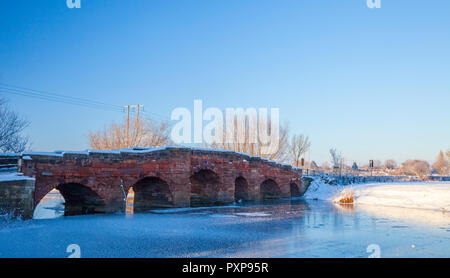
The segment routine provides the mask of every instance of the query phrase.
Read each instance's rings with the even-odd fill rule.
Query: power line
[[[106,111],[122,112],[124,111],[118,110],[107,109],[90,105],[79,103],[67,101],[59,100],[37,95],[31,95],[21,92],[8,91],[1,88],[0,87],[0,92],[10,94],[34,98],[42,100],[55,102],[68,104],[80,106],[89,108],[94,109]]]
[[[86,99],[75,97],[68,96],[60,94],[53,93],[46,91],[32,89],[8,84],[0,82],[0,88],[3,87],[4,89],[8,89],[16,91],[26,92],[31,94],[44,96],[64,100],[74,101],[76,102],[102,106],[115,108],[117,109],[121,109],[121,106],[109,104],[102,102]]]
[[[62,99],[44,95],[40,94],[32,93],[24,91],[13,89],[7,89],[0,87],[0,92],[16,95],[22,96],[29,97],[42,100],[55,102],[68,104],[80,106],[89,108],[94,109],[107,111],[122,112],[123,112],[123,110],[110,107],[99,106],[95,104],[91,104],[86,102],[80,102],[72,100],[66,99]]]
[[[172,120],[169,117],[165,116],[150,112],[146,111],[141,111],[141,112],[145,118],[152,120],[152,119],[157,118],[164,121],[170,122]]]
[[[0,92],[16,95],[24,96],[42,100],[75,105],[89,108],[94,109],[108,111],[119,112],[123,113],[125,110],[120,106],[92,100],[82,98],[66,96],[67,95],[58,94],[45,91],[32,89],[8,84],[0,82]],[[148,119],[152,119],[157,118],[164,121],[170,122],[170,118],[156,113],[145,111],[140,112]]]

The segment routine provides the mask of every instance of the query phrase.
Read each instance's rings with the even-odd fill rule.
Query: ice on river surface
[[[434,225],[396,218],[362,209],[357,206],[342,206],[323,201],[305,200],[287,200],[270,203],[235,206],[180,210],[167,213],[155,212],[131,215],[119,214],[65,217],[54,219],[22,221],[0,225],[0,257],[67,257],[66,248],[73,243],[81,247],[81,257],[119,258],[152,257],[368,257],[367,247],[372,244],[380,245],[381,257],[450,257],[450,218],[446,216]],[[406,214],[416,212],[407,208],[396,208]],[[443,213],[436,210],[429,213]]]

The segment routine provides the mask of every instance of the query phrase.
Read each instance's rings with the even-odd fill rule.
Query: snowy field
[[[406,182],[384,183],[358,184],[343,186],[335,186],[327,184],[316,178],[311,185],[304,197],[310,199],[338,202],[342,193],[353,191],[354,201],[355,206],[375,215],[430,224],[443,224],[450,223],[450,182]],[[404,210],[406,208],[411,210]]]
[[[353,190],[355,198],[355,204],[361,204],[383,206],[388,206],[421,209],[426,209],[446,211],[450,211],[450,182],[406,182],[384,183],[357,184],[345,186],[335,186],[324,183],[319,179],[315,179],[308,190],[305,194],[305,198],[310,199],[314,199],[330,201],[337,201],[338,196],[343,192]]]
[[[382,184],[369,184],[362,186],[356,186],[354,189],[357,204],[365,204],[381,206],[390,206],[419,209],[440,210],[444,212],[448,211],[450,214],[450,183],[404,183]]]

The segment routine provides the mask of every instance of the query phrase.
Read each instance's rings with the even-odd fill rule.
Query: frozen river
[[[437,211],[427,211],[428,217],[434,220],[429,223],[422,216],[422,221],[397,216],[417,214],[419,210],[403,208],[381,209],[377,207],[358,205],[354,207],[345,207],[328,202],[301,199],[294,201],[281,201],[270,204],[251,204],[243,206],[155,211],[151,213],[128,215],[122,214],[64,217],[55,219],[0,222],[0,257],[53,257],[60,258],[69,256],[66,250],[69,245],[76,244],[80,247],[81,257],[259,257],[366,257],[378,254],[382,257],[450,257],[450,214]],[[366,252],[369,245],[375,246],[374,251]]]

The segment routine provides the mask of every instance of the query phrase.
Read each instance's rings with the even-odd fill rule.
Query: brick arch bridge
[[[287,197],[300,196],[307,190],[302,183],[302,169],[237,152],[181,147],[167,147],[159,149],[147,149],[135,148],[130,150],[40,153],[24,153],[22,157],[22,170],[26,176],[30,176],[36,178],[34,198],[35,207],[45,195],[54,189],[58,189],[64,197],[66,204],[66,215],[70,215],[124,211],[126,194],[132,187],[135,195],[134,201],[135,211],[141,211],[157,208],[221,205],[240,200],[256,201]]]

